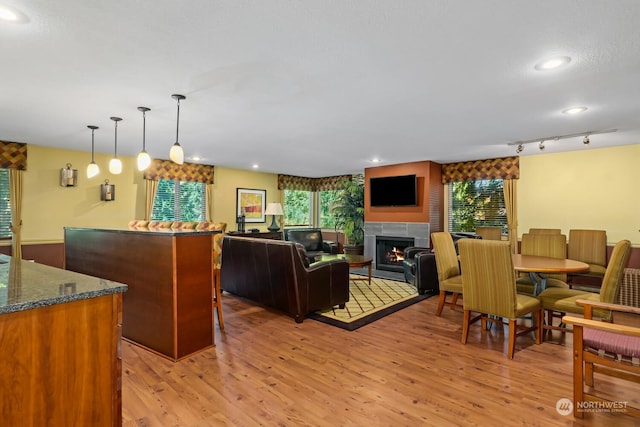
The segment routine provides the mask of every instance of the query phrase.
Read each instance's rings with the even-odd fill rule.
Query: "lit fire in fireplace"
[[[388,263],[401,263],[404,259],[404,251],[394,246],[390,251],[386,253],[385,257]]]

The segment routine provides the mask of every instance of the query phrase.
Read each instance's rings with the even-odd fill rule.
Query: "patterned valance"
[[[467,162],[444,164],[442,166],[442,183],[459,182],[492,179],[519,179],[519,156],[512,157],[482,160]]]
[[[181,165],[169,160],[154,159],[151,164],[144,172],[144,178],[150,180],[165,180],[184,181],[199,182],[209,184],[214,184],[214,166],[186,163]]]
[[[9,168],[21,170],[27,170],[27,144],[23,143],[4,141],[0,141],[0,168]]]
[[[309,178],[278,174],[278,189],[281,190],[287,189],[288,190],[316,191],[322,191],[335,190],[339,188],[339,183],[344,180],[351,180],[353,176],[349,175],[334,176],[318,178]]]

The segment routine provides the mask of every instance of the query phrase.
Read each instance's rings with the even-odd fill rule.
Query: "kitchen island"
[[[65,269],[105,278],[127,284],[129,289],[123,298],[123,319],[122,334],[124,338],[172,360],[176,361],[214,345],[213,312],[213,235],[220,231],[204,231],[161,229],[99,229],[66,227],[64,231],[65,241]]]
[[[3,374],[0,378],[0,402],[2,417],[0,424],[10,426],[121,426],[121,370],[120,345],[122,294],[127,289],[126,285],[31,262],[0,255],[0,364],[3,368]]]

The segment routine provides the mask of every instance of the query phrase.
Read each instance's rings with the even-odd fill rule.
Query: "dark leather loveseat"
[[[318,256],[325,254],[334,254],[338,253],[337,245],[323,241],[322,233],[320,229],[306,228],[292,228],[284,230],[284,240],[299,243],[304,246],[309,262],[314,262]]]
[[[406,282],[414,284],[420,294],[430,293],[436,295],[439,291],[439,283],[435,259],[435,255],[430,248],[420,247],[409,247],[404,250],[405,258],[403,262],[404,274]],[[457,252],[457,241],[463,238],[475,238],[480,240],[481,236],[471,233],[465,233],[460,232],[456,233],[451,233]]]
[[[225,236],[223,242],[221,276],[221,289],[230,293],[285,312],[292,316],[298,323],[302,322],[305,316],[314,311],[338,305],[342,308],[349,299],[349,266],[345,260],[335,260],[316,263],[307,267],[305,249],[299,244],[278,240],[230,236]]]

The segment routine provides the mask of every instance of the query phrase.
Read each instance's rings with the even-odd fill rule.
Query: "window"
[[[333,229],[335,226],[335,221],[331,213],[331,208],[336,198],[337,194],[337,190],[320,191],[319,194],[319,227],[324,228],[329,228]]]
[[[10,229],[11,217],[10,192],[9,181],[9,170],[3,167],[0,171],[0,238],[11,238],[12,234]]]
[[[312,224],[311,218],[312,206],[312,192],[300,190],[284,190],[284,222],[285,226],[311,226]]]
[[[151,220],[166,221],[204,221],[206,214],[205,196],[206,184],[198,182],[175,181],[169,180],[159,180],[157,194],[154,201],[152,216]]]
[[[449,230],[453,232],[473,232],[479,226],[499,226],[503,229],[502,233],[507,235],[508,229],[502,179],[495,179],[449,183]]]

